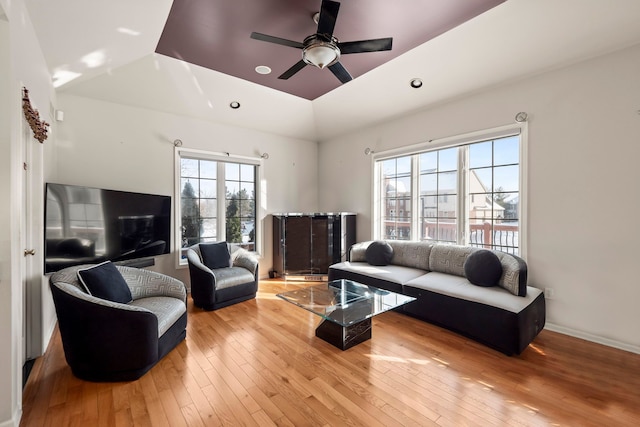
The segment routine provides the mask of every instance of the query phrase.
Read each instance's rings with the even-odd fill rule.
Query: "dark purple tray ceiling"
[[[307,66],[288,80],[279,80],[278,76],[301,59],[302,51],[296,48],[268,43],[250,38],[252,31],[301,42],[308,36],[315,33],[317,27],[312,18],[320,9],[321,0],[174,0],[171,10],[156,49],[158,53],[311,100],[339,87],[342,83],[327,69],[321,70],[312,66]],[[333,35],[343,42],[389,37],[394,38],[392,51],[362,53],[343,55],[340,61],[355,79],[369,71],[504,2],[504,0],[342,0]],[[254,68],[262,65],[270,67],[273,71],[267,75],[258,74]]]

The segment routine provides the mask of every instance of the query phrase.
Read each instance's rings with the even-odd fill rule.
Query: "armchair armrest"
[[[242,248],[237,248],[231,253],[232,261],[232,265],[235,267],[242,267],[246,269],[252,273],[257,279],[258,269],[259,262],[256,256],[252,253]]]
[[[211,269],[202,263],[200,256],[197,252],[190,248],[187,252],[187,258],[189,266],[189,271],[191,283],[197,283],[210,284],[212,288],[215,288],[216,279]],[[193,295],[194,290],[192,285],[191,290]]]

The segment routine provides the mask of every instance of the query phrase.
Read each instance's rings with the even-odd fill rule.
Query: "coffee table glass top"
[[[278,294],[277,296],[302,308],[342,326],[348,326],[372,317],[376,315],[398,307],[415,300],[415,298],[362,284],[352,281],[343,279],[298,289]]]

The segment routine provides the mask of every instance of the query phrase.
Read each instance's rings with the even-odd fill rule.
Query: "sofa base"
[[[396,310],[416,318],[435,324],[481,343],[507,355],[520,354],[533,340],[543,328],[545,323],[545,304],[544,295],[541,291],[526,307],[517,313],[497,307],[446,295],[420,288],[401,285],[354,271],[345,270],[333,265],[329,271],[329,280],[346,279],[415,297],[417,300]],[[540,292],[536,288],[531,288],[531,291]],[[523,298],[514,295],[513,298]]]
[[[542,293],[520,313],[514,313],[503,309],[432,292],[427,290],[405,287],[405,293],[418,299],[404,306],[402,311],[412,316],[447,329],[474,340],[503,353],[509,356],[521,353],[538,334],[543,329],[545,322],[545,301]]]

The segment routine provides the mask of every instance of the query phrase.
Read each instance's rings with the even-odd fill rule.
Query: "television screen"
[[[46,184],[45,217],[45,272],[53,272],[69,266],[88,263],[97,263],[108,260],[115,262],[148,257],[169,253],[171,249],[170,240],[171,196],[165,196],[51,183]]]

